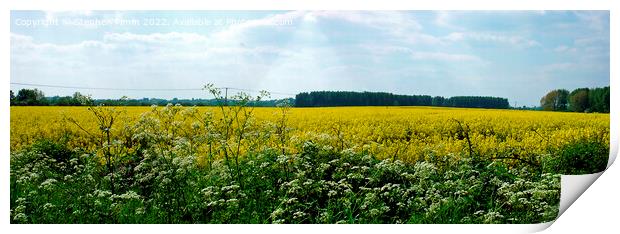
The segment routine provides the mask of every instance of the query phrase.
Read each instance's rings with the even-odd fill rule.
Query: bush
[[[538,175],[516,168],[510,168],[499,162],[475,161],[465,158],[444,168],[423,161],[411,164],[389,159],[379,160],[365,153],[357,153],[347,150],[341,152],[306,141],[298,154],[281,155],[277,149],[246,155],[239,162],[240,177],[221,160],[215,160],[210,167],[198,167],[195,158],[174,150],[165,154],[159,154],[155,151],[146,151],[144,157],[130,174],[116,170],[116,175],[106,174],[107,168],[93,155],[72,156],[67,163],[59,163],[76,169],[71,173],[61,173],[55,169],[54,152],[72,152],[60,150],[61,145],[39,144],[37,149],[11,154],[11,223],[18,223],[534,223],[550,221],[556,217],[559,200],[559,178],[550,174]],[[117,183],[115,194],[110,191],[110,177],[121,175],[134,183]],[[117,167],[125,167],[127,162],[118,162]]]
[[[609,148],[608,144],[597,140],[583,139],[585,140],[577,140],[565,146],[557,151],[557,155],[549,156],[544,160],[544,169],[548,172],[563,174],[577,175],[582,174],[590,174],[600,172],[605,170],[608,162]]]

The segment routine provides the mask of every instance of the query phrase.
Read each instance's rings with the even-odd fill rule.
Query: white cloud
[[[403,41],[408,43],[411,44],[419,44],[436,46],[440,46],[447,45],[444,40],[438,37],[427,34],[414,32],[413,33],[409,33],[402,36]]]
[[[108,56],[116,55],[120,57],[124,57],[137,55],[155,55],[177,59],[185,57],[195,59],[199,57],[212,57],[212,55],[249,55],[272,54],[284,54],[289,52],[285,49],[273,46],[258,46],[248,47],[243,44],[237,44],[219,41],[200,34],[192,33],[169,32],[169,33],[136,34],[132,33],[106,33],[101,40],[88,40],[70,44],[57,44],[45,42],[38,43],[34,41],[32,37],[13,33],[11,35],[11,48],[14,56],[39,54],[43,55],[57,53],[65,53],[69,52],[78,54],[93,53],[88,55],[94,57],[99,53],[107,53]],[[67,57],[71,57],[70,54],[57,54],[58,56]]]
[[[359,47],[371,53],[378,55],[383,55],[393,53],[411,53],[412,51],[410,48],[401,46],[382,45],[372,44],[360,44]]]
[[[19,34],[11,33],[10,36],[11,45],[15,44],[19,44],[32,43],[33,39],[31,36],[28,36]]]
[[[559,63],[553,63],[542,66],[541,71],[545,73],[554,73],[559,72],[576,69],[579,65],[571,62],[563,62]]]
[[[301,22],[306,23],[314,23],[327,20],[346,22],[377,30],[387,34],[392,39],[414,44],[436,44],[441,43],[441,39],[428,34],[421,33],[423,26],[415,19],[410,15],[405,12],[399,11],[293,11],[284,13],[272,15],[261,19],[249,20],[245,22],[231,26],[217,33],[215,37],[221,40],[240,41],[245,33],[257,28],[274,27],[274,30],[299,30],[299,27],[285,27],[288,25],[300,26]]]
[[[573,53],[577,52],[578,49],[574,47],[570,47],[565,45],[560,45],[554,49],[555,52],[562,53]]]
[[[542,65],[535,69],[533,69],[535,75],[547,79],[555,80],[557,82],[563,82],[571,79],[578,82],[590,83],[595,80],[608,80],[609,64],[592,63],[586,59],[580,58],[574,61],[556,62]],[[599,76],[591,77],[592,72],[602,74]],[[585,76],[584,74],[589,74]]]
[[[448,28],[450,29],[462,31],[465,30],[463,27],[458,26],[453,23],[454,17],[455,12],[451,11],[438,11],[434,20],[435,25],[442,27]]]
[[[484,62],[484,60],[477,56],[469,54],[457,53],[437,52],[433,52],[417,51],[413,49],[407,47],[399,46],[381,45],[369,44],[364,44],[359,47],[377,56],[388,56],[391,54],[398,53],[405,54],[409,55],[411,59],[416,60],[431,60],[435,61],[456,62]]]
[[[451,62],[479,62],[483,60],[477,56],[466,54],[450,53],[436,52],[411,52],[411,58],[415,60],[435,60]]]
[[[450,12],[446,11],[439,11],[436,13],[435,24],[437,25],[447,27],[452,27],[451,22],[450,23],[452,16],[451,18]]]
[[[195,33],[188,33],[170,32],[168,33],[159,33],[145,34],[123,33],[106,33],[103,38],[104,41],[109,42],[116,42],[120,43],[125,42],[137,42],[160,43],[168,42],[183,43],[188,43],[207,42],[209,38],[203,35]]]
[[[333,19],[342,20],[353,23],[375,28],[392,30],[393,33],[402,33],[403,31],[416,30],[422,30],[422,25],[404,12],[396,11],[319,11],[317,12],[310,12],[309,14],[328,19]]]
[[[10,35],[11,39],[11,49],[16,51],[14,51],[13,55],[18,55],[22,52],[30,52],[28,53],[37,52],[56,52],[60,53],[75,52],[79,52],[86,49],[102,49],[104,50],[113,48],[115,46],[108,44],[104,43],[100,41],[88,40],[73,44],[65,44],[65,45],[50,43],[35,43],[32,37],[13,33]]]
[[[404,12],[398,11],[322,11],[309,13],[326,19],[337,20],[341,20],[371,28],[387,33],[390,38],[395,40],[404,42],[410,44],[424,44],[437,45],[442,43],[441,39],[429,34],[422,33],[423,27],[419,22],[410,15]]]
[[[220,40],[225,41],[238,41],[238,38],[242,37],[244,33],[251,30],[256,28],[267,27],[271,27],[284,28],[293,25],[305,16],[305,12],[301,11],[291,11],[284,13],[280,14],[276,14],[262,18],[258,19],[254,19],[241,22],[237,24],[233,24],[229,26],[225,29],[221,31],[216,33],[214,37]]]
[[[575,39],[574,43],[576,46],[580,46],[599,45],[608,45],[609,43],[609,37],[607,36],[588,36],[586,37],[582,37]]]
[[[488,42],[508,44],[515,46],[526,47],[534,47],[542,45],[538,41],[522,37],[522,36],[507,35],[496,33],[469,32],[468,32],[453,32],[444,38],[448,41],[452,41],[454,42],[471,40],[474,41]]]
[[[590,28],[596,31],[602,31],[609,30],[609,14],[607,10],[607,14],[604,14],[604,11],[575,11],[575,14],[578,18],[580,20]]]

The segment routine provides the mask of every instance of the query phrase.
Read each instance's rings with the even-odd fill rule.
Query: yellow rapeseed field
[[[286,117],[287,140],[282,147],[288,152],[294,153],[304,141],[311,141],[332,147],[338,150],[366,151],[380,158],[393,158],[413,162],[431,157],[462,157],[468,149],[468,137],[473,151],[481,155],[500,157],[511,156],[526,158],[531,155],[545,154],[550,148],[561,147],[577,140],[590,138],[609,139],[609,114],[569,113],[531,111],[423,107],[331,107],[329,108],[289,108]],[[85,107],[11,107],[10,112],[11,119],[10,130],[11,149],[15,150],[32,143],[37,139],[42,137],[60,139],[63,135],[84,136],[89,132],[97,132],[96,117]],[[252,146],[278,146],[277,137],[269,133],[282,121],[282,110],[277,108],[256,108],[254,112],[253,131],[246,134],[256,134],[243,141],[252,141]],[[145,113],[152,111],[152,107],[110,107],[120,111],[119,119],[113,127],[113,131],[121,132],[123,128],[135,122]],[[198,128],[202,126],[198,118],[184,117],[182,112],[177,118],[177,125]],[[216,119],[221,114],[216,107],[189,108],[200,116],[211,112]],[[73,145],[88,147],[89,140],[78,137],[71,137]]]
[[[209,107],[187,107],[168,105],[164,107],[11,107],[11,216],[14,223],[95,223],[103,221],[113,223],[521,223],[549,222],[557,217],[560,197],[560,174],[586,174],[603,171],[608,162],[609,114],[421,107],[362,107],[294,108],[280,105],[273,108],[255,108],[244,105]]]

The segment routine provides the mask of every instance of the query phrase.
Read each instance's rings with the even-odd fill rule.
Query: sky
[[[218,86],[252,90],[266,90],[272,92],[271,98],[285,98],[300,92],[326,90],[371,91],[438,96],[495,96],[508,98],[512,106],[537,106],[541,97],[551,90],[609,86],[610,80],[609,11],[80,11],[64,12],[42,11],[11,11],[10,82],[58,86],[111,88],[120,90],[39,87],[47,96],[70,95],[77,91],[95,98],[118,98],[125,96],[132,98],[211,98],[207,92],[198,90],[208,83]],[[11,84],[11,90],[35,87]],[[142,90],[138,89],[170,89],[166,90]]]

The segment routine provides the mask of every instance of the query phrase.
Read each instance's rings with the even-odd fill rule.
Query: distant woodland
[[[533,109],[531,108],[511,107],[508,99],[499,97],[477,96],[460,96],[448,97],[421,95],[402,95],[383,92],[320,91],[319,91],[298,93],[295,98],[272,100],[262,100],[250,104],[254,106],[272,107],[284,102],[292,104],[296,107],[362,106],[426,106],[449,107],[503,109],[515,108],[520,109]],[[213,106],[221,104],[221,100],[211,99],[161,99],[153,98],[131,99],[127,98],[113,99],[93,99],[76,91],[72,96],[58,96],[46,97],[42,91],[36,89],[21,89],[15,94],[11,89],[10,94],[10,105],[15,106],[71,106],[94,105],[121,106],[138,106],[165,105],[169,103],[187,106]],[[552,111],[593,112],[610,113],[610,86],[599,88],[580,88],[570,91],[563,89],[552,90],[540,99],[540,107],[532,108]],[[226,105],[234,105],[236,100],[226,100]]]
[[[601,88],[579,88],[572,91],[569,91],[565,89],[559,89],[551,91],[541,98],[540,105],[543,110],[552,111],[562,111],[585,112],[589,112],[610,113],[610,86]]]
[[[510,107],[508,99],[497,97],[465,96],[459,96],[447,98],[439,96],[433,97],[426,95],[398,95],[390,93],[378,92],[355,92],[333,91],[317,91],[319,92],[301,93],[295,96],[295,106],[300,107],[315,107],[338,106],[432,106],[455,107],[506,109]]]

